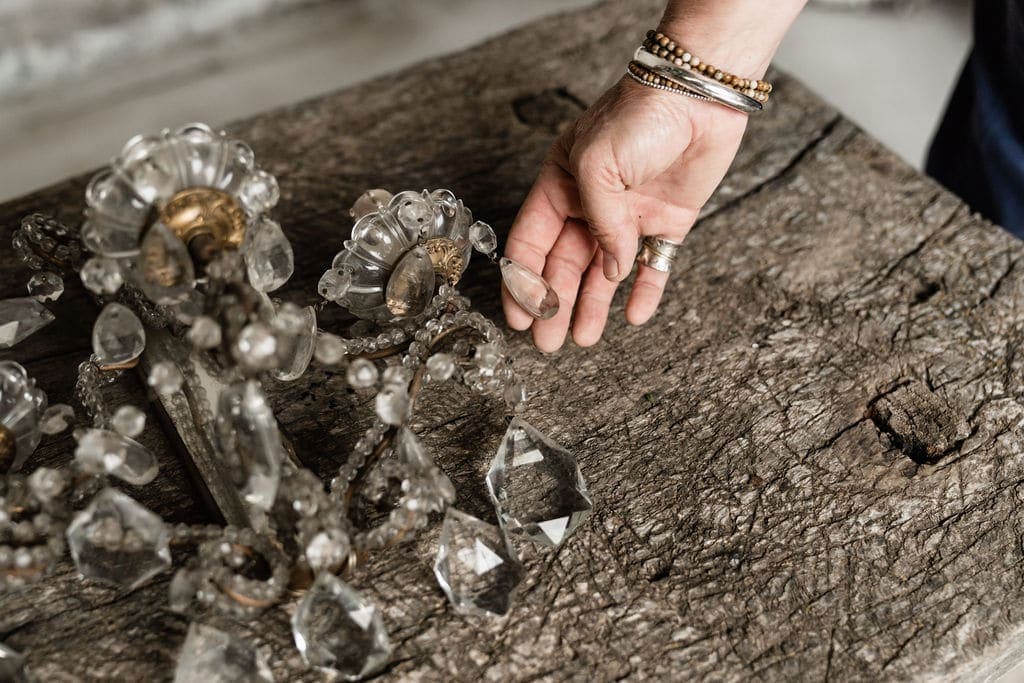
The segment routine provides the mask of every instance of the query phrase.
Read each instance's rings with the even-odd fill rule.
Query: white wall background
[[[239,0],[17,0],[0,0],[0,93],[0,201],[102,164],[133,134],[196,120],[217,124],[345,86],[443,52],[453,51],[548,13],[586,5],[590,0],[357,0],[305,4],[299,0],[261,0],[249,8],[295,5],[270,21],[250,20],[224,34],[207,35],[187,17],[196,4],[212,2],[226,11],[239,11]],[[781,49],[776,63],[796,74],[855,121],[913,163],[919,164],[969,42],[969,12],[965,0],[913,2],[910,9],[833,10],[813,6],[804,12]],[[151,26],[141,8],[153,6],[165,13],[168,4],[186,13],[171,21],[179,40],[159,39],[165,50],[155,56],[133,45],[118,54],[115,41],[140,41],[134,27]],[[67,4],[106,7],[109,21],[127,15],[132,21],[115,30],[96,28],[103,23],[53,10]],[[100,44],[54,26],[62,17],[68,26],[85,27],[104,38]],[[14,31],[17,12],[37,23]],[[378,48],[382,34],[398,49],[385,52]],[[31,60],[13,52],[29,45]],[[32,18],[36,6],[50,11]]]

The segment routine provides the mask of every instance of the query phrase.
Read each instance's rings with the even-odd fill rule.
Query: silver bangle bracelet
[[[715,80],[682,68],[667,60],[651,53],[641,47],[634,53],[634,60],[683,88],[715,102],[747,114],[763,111],[763,105],[755,99],[741,93]]]

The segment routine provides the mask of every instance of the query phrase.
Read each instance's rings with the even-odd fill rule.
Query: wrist
[[[678,0],[670,3],[657,28],[703,61],[714,63],[721,68],[746,78],[762,78],[783,37],[804,4],[806,0],[773,0],[769,3],[759,0]]]

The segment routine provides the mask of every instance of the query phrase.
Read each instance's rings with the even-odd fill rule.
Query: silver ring
[[[757,100],[741,93],[718,81],[683,68],[640,47],[634,53],[634,60],[684,88],[743,113],[753,113],[763,110],[763,105]]]
[[[680,243],[671,241],[660,237],[646,236],[642,241],[641,248],[637,258],[638,263],[658,271],[667,273],[671,272]]]

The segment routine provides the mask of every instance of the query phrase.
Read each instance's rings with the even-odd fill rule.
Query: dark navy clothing
[[[960,196],[975,210],[1019,236],[1024,238],[1024,0],[975,0],[974,47],[957,84],[946,113],[933,142],[927,163],[927,171]]]

